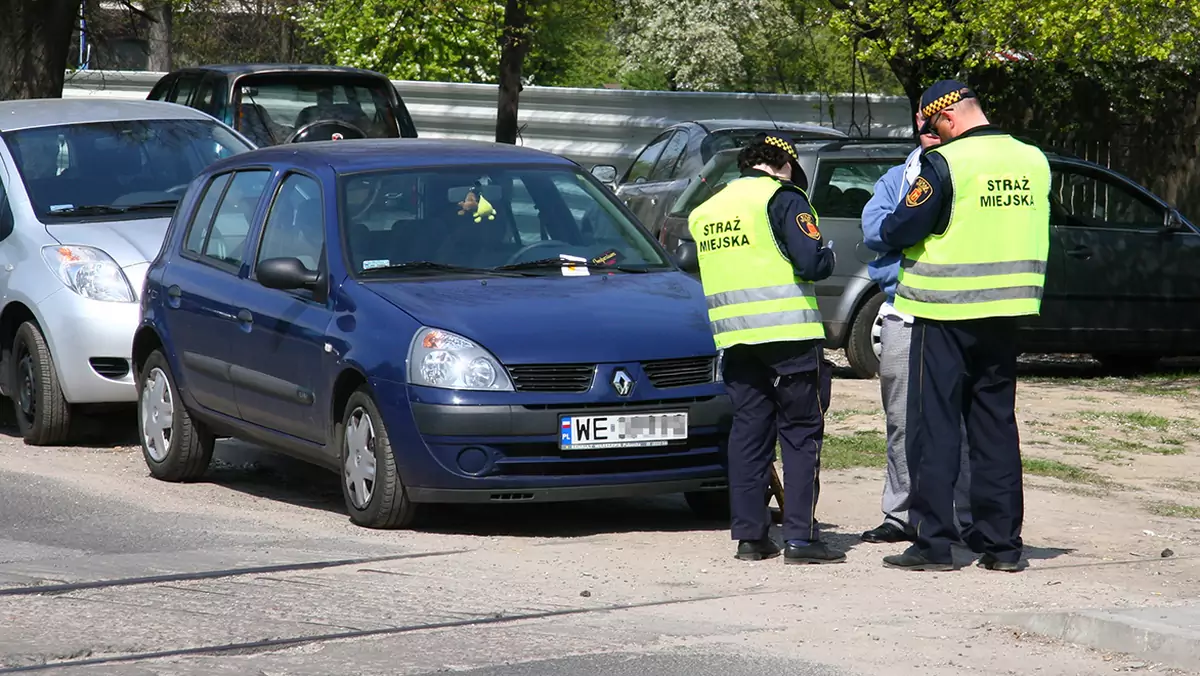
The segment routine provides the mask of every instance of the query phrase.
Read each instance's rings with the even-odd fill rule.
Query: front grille
[[[555,364],[551,365],[523,365],[509,366],[508,370],[517,391],[528,392],[552,392],[575,393],[587,392],[591,387],[596,368],[594,364]]]
[[[552,459],[515,459],[498,461],[495,474],[503,476],[578,476],[635,473],[674,470],[694,469],[720,466],[721,458],[718,449],[714,449],[684,454],[623,457],[615,458],[591,458],[575,462],[564,462]]]
[[[89,362],[94,371],[99,375],[103,377],[115,380],[119,380],[129,373],[130,369],[128,361],[122,358],[90,358]]]
[[[571,411],[596,410],[601,409],[605,410],[618,411],[631,409],[652,411],[664,407],[682,407],[690,404],[706,402],[716,398],[710,394],[709,396],[621,402],[600,402],[572,403],[568,406],[560,403],[550,404],[523,404],[522,408],[529,410],[554,410]]]
[[[714,375],[714,357],[709,357],[663,360],[642,363],[642,367],[655,387],[659,389],[705,384],[713,381]]]

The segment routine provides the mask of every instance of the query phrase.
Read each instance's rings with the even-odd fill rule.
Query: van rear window
[[[282,144],[295,132],[314,122],[326,120],[336,120],[356,126],[369,138],[399,137],[401,126],[412,127],[406,111],[400,110],[403,120],[397,121],[390,107],[389,82],[335,75],[293,74],[267,74],[239,79],[235,99],[236,126],[260,146]]]

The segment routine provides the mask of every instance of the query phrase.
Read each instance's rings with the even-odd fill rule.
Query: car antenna
[[[751,92],[755,99],[763,109],[768,119],[774,127],[776,131],[780,130],[779,126],[771,115],[767,107],[760,97],[758,91]]]

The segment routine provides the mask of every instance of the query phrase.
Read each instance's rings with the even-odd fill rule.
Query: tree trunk
[[[501,51],[499,81],[499,93],[495,141],[499,143],[515,144],[517,139],[519,94],[522,88],[521,82],[523,63],[525,57],[529,50],[528,7],[529,0],[506,0],[504,22],[501,39]]]
[[[0,100],[61,97],[71,38],[80,7],[79,0],[0,0],[0,16],[5,18],[0,24]]]
[[[173,14],[169,0],[162,0],[146,6],[146,12],[150,19],[148,34],[149,51],[148,70],[154,72],[168,72],[172,70],[172,24]]]

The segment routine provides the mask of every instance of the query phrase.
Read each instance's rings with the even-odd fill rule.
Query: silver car
[[[101,409],[100,405],[136,401],[130,364],[132,336],[139,317],[139,298],[146,269],[159,250],[175,206],[196,175],[214,160],[253,149],[252,142],[203,112],[170,103],[91,99],[0,101],[0,292],[0,394],[12,398],[17,424],[27,443],[56,444],[68,441],[72,417]]]

